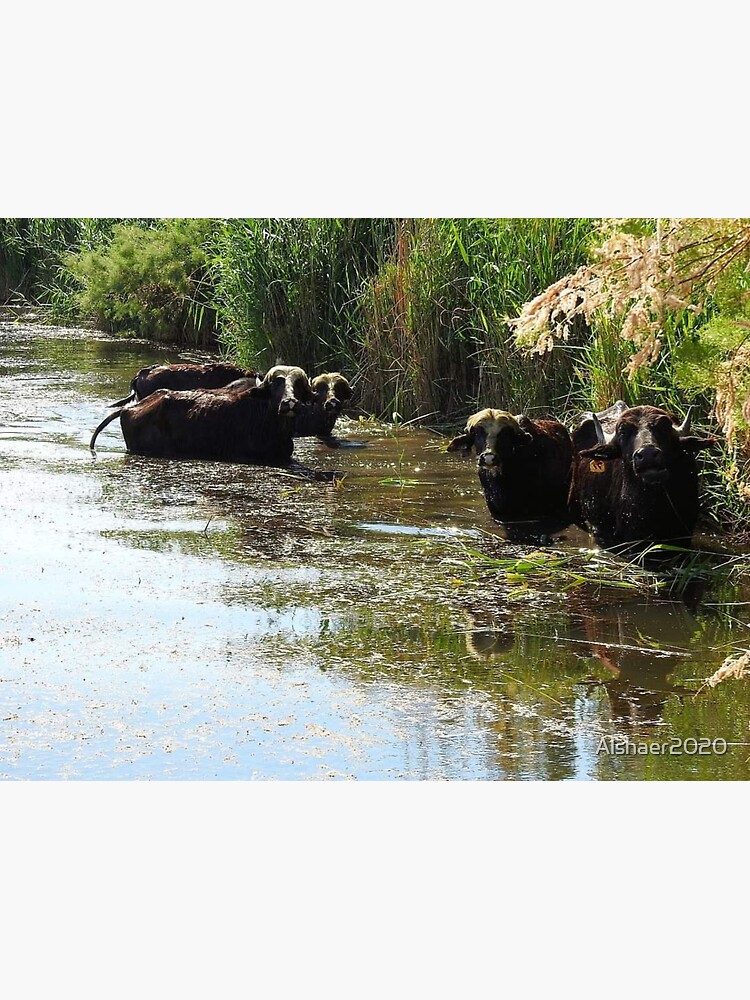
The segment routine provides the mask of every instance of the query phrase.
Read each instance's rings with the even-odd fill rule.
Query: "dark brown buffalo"
[[[301,369],[277,366],[266,374],[261,384],[239,391],[229,391],[225,389],[180,391],[158,390],[145,399],[119,408],[99,424],[89,444],[93,452],[97,435],[109,423],[119,416],[127,448],[131,453],[174,458],[198,458],[262,464],[282,464],[290,461],[293,450],[294,414],[301,404],[310,400],[311,390],[307,377]]]
[[[501,410],[485,409],[470,417],[463,433],[449,443],[448,450],[469,452],[473,448],[478,456],[478,473],[490,514],[498,521],[524,521],[558,518],[567,523],[567,506],[572,450],[570,436],[566,428],[556,420],[533,420],[523,415],[515,416]]]
[[[313,400],[301,407],[297,413],[294,433],[295,437],[314,436],[325,438],[330,436],[337,419],[352,396],[353,391],[347,379],[338,372],[321,374],[312,380]]]
[[[140,370],[131,382],[131,392],[128,396],[109,405],[113,407],[120,407],[132,401],[142,399],[159,389],[169,389],[179,391],[220,388],[237,379],[262,379],[254,370],[223,363],[199,364],[185,364],[170,365],[151,365]]]
[[[699,516],[697,451],[717,444],[714,437],[700,438],[690,434],[689,413],[681,425],[664,410],[653,406],[629,407],[619,401],[601,414],[589,414],[573,433],[575,451],[569,505],[573,521],[592,533],[598,544],[608,548],[621,547],[625,552],[642,550],[657,542],[689,545]]]

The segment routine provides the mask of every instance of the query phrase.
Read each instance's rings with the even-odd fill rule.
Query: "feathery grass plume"
[[[572,318],[582,315],[590,326],[600,311],[620,322],[622,338],[634,346],[628,367],[630,373],[657,360],[662,344],[662,325],[667,312],[700,311],[713,291],[735,264],[746,264],[750,256],[750,219],[658,219],[651,224],[646,220],[607,220],[601,226],[602,243],[594,252],[595,259],[549,287],[535,298],[525,304],[517,316],[509,320],[519,344],[533,352],[542,353],[548,351],[556,338],[566,339]]]
[[[617,398],[660,405],[678,414],[693,404],[695,417],[718,422],[727,447],[700,460],[707,471],[703,491],[715,521],[741,533],[750,529],[750,251],[750,219],[722,219],[605,220],[600,227],[600,243],[591,260],[528,301],[510,322],[518,344],[532,356],[564,341],[572,321],[577,318],[586,322],[590,331],[577,358],[576,380],[585,408],[599,408]]]

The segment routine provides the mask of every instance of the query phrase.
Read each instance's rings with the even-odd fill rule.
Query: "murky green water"
[[[345,422],[339,450],[305,439],[296,448],[300,469],[281,470],[203,462],[176,462],[127,456],[117,421],[100,434],[94,461],[87,443],[108,402],[124,395],[134,372],[144,364],[190,358],[149,344],[118,341],[89,333],[0,323],[0,475],[3,515],[0,525],[0,775],[9,778],[261,778],[456,779],[685,778],[745,779],[750,768],[750,685],[742,681],[702,686],[730,651],[750,646],[748,594],[706,593],[700,606],[597,588],[524,590],[465,565],[469,549],[499,556],[532,550],[505,542],[487,514],[472,462],[438,452],[433,434]],[[561,550],[591,546],[588,537],[571,528],[555,544]],[[305,470],[346,476],[307,479]]]

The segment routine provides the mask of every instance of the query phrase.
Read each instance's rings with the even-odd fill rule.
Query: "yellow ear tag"
[[[594,473],[604,473],[606,468],[605,462],[600,460],[594,460],[592,459],[589,464],[589,470]]]

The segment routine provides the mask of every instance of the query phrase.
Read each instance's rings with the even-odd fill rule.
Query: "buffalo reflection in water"
[[[668,699],[672,695],[681,700],[684,695],[694,693],[689,689],[674,685],[671,678],[677,668],[690,655],[684,645],[695,630],[695,619],[684,603],[645,603],[605,604],[578,614],[581,631],[590,646],[591,654],[597,658],[611,675],[611,679],[590,678],[586,683],[589,692],[600,686],[605,690],[614,720],[632,727],[657,723],[661,720]],[[646,645],[644,636],[659,635],[659,644]]]

